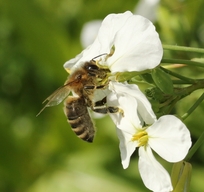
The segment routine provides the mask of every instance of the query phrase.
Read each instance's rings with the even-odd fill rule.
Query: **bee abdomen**
[[[65,102],[65,113],[72,128],[72,129],[79,138],[88,142],[93,142],[93,140],[95,132],[93,123],[89,115],[86,104],[84,99],[79,97],[72,97],[70,96]]]

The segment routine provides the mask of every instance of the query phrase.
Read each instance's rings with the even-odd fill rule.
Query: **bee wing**
[[[69,95],[70,91],[69,86],[66,84],[60,87],[55,91],[48,97],[43,101],[44,104],[47,100],[48,101],[47,103],[40,111],[36,116],[37,116],[47,107],[49,107],[57,105],[60,103]]]

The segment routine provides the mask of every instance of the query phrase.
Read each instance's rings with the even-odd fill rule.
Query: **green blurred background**
[[[148,191],[144,186],[138,173],[137,162],[137,152],[133,155],[131,163],[127,170],[123,170],[120,160],[118,141],[113,123],[108,117],[96,120],[97,134],[93,144],[86,143],[76,137],[70,128],[62,109],[63,104],[46,110],[36,119],[36,115],[42,107],[42,101],[57,88],[63,84],[68,76],[62,65],[81,51],[80,34],[83,24],[94,19],[103,19],[107,14],[123,12],[127,10],[134,11],[138,1],[108,0],[28,0],[0,0],[0,7],[0,192],[62,192],[66,191],[75,192],[119,192]],[[204,48],[204,0],[161,0],[157,11],[158,17],[155,23],[163,43],[168,44],[199,47]],[[191,190],[197,192],[204,191],[203,181],[204,177],[204,148],[203,145],[191,160],[193,167]],[[201,106],[185,121],[191,132],[193,141],[197,139],[204,129],[203,115],[204,111],[204,106]],[[201,92],[198,91],[178,104],[177,112],[181,115],[195,102]],[[195,57],[203,57],[199,55],[165,51],[166,57],[188,59]],[[180,71],[186,76],[203,77],[202,69],[188,68]],[[165,162],[158,158],[170,172],[172,165]]]

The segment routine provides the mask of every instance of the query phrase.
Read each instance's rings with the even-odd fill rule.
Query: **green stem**
[[[194,145],[193,145],[185,159],[187,161],[189,161],[194,154],[203,143],[204,141],[204,132],[203,132]]]
[[[166,111],[165,109],[165,114],[170,112],[170,111],[175,105],[178,101],[184,98],[189,95],[193,92],[199,89],[203,89],[204,87],[204,80],[197,80],[194,84],[190,85],[191,86],[181,88],[177,87],[174,88],[174,95],[171,95],[168,99],[167,97],[166,101],[161,103],[160,106],[160,110],[161,108],[164,112],[165,107],[169,105],[169,106]],[[196,108],[204,99],[204,92],[203,94],[189,110],[188,112],[184,114],[181,118],[183,120],[187,118]]]
[[[168,74],[175,77],[180,79],[187,83],[188,83],[192,84],[196,82],[194,80],[183,76],[177,73],[171,71],[165,68],[161,67],[162,70]]]
[[[173,84],[177,85],[176,84],[182,85],[180,84],[190,84],[192,83],[181,80],[172,80]]]
[[[163,49],[176,51],[180,51],[191,52],[204,53],[204,49],[200,48],[187,47],[183,46],[171,45],[164,45],[163,43]]]
[[[199,98],[189,110],[181,117],[182,119],[183,120],[184,120],[195,110],[204,99],[204,92]]]
[[[179,88],[175,88],[174,91],[175,95],[180,96],[182,98],[183,98],[189,95],[193,92],[197,90],[202,89],[204,88],[204,80],[197,80],[195,83],[187,87]]]
[[[164,59],[164,57],[161,61],[162,64],[170,64],[168,63],[173,64],[185,64],[191,66],[204,67],[204,63],[197,62],[189,60],[177,59]]]

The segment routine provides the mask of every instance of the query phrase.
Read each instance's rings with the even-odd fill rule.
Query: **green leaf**
[[[173,84],[171,79],[169,75],[159,68],[156,68],[152,70],[152,77],[157,87],[163,92],[167,94],[173,94]]]
[[[147,73],[143,74],[140,76],[147,82],[151,84],[154,84],[154,82],[152,78],[151,74]]]

